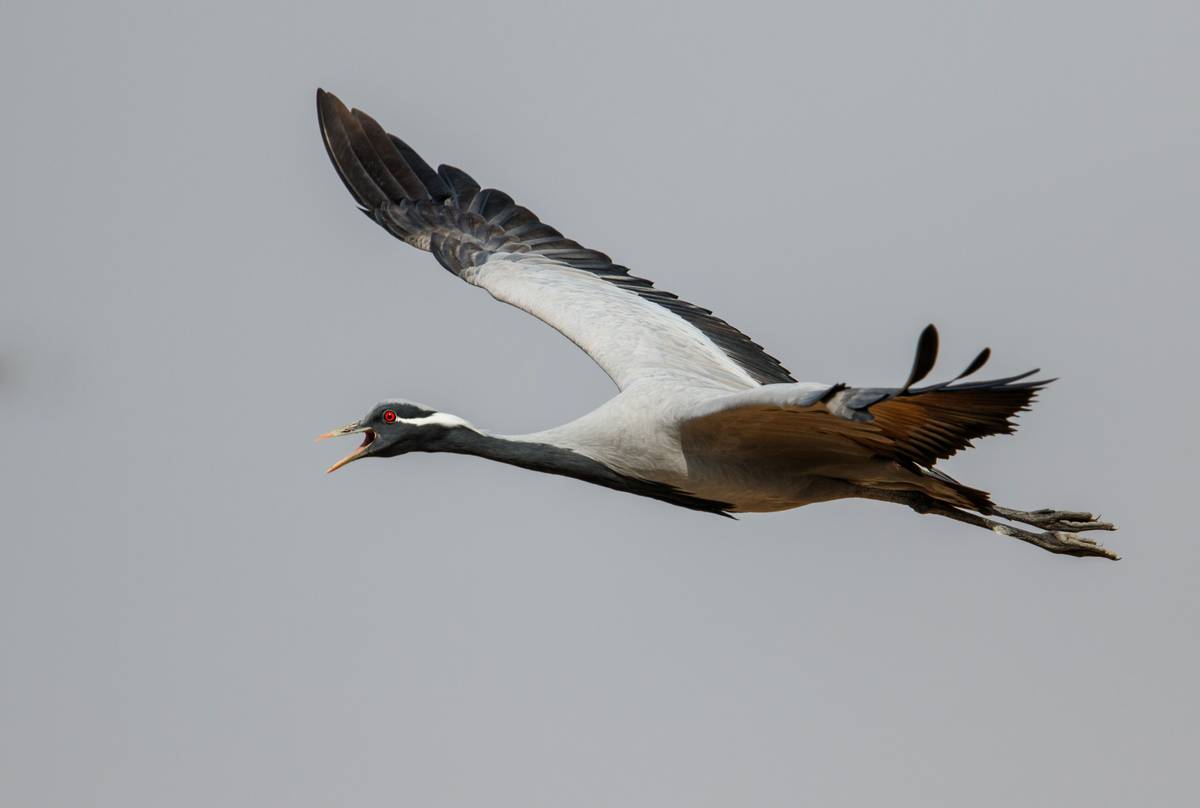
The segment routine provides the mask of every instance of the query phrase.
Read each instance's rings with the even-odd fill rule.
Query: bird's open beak
[[[320,435],[317,440],[364,432],[364,439],[358,448],[328,468],[325,473],[330,473],[364,456],[376,437],[375,431],[369,428],[361,426],[358,421]]]

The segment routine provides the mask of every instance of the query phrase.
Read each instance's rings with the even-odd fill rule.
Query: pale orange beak
[[[366,455],[369,448],[376,437],[374,430],[361,426],[357,421],[319,436],[315,440],[319,440],[363,432],[365,437],[358,448],[329,467],[325,473],[330,473]]]

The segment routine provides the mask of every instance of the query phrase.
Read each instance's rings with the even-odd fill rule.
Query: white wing
[[[733,390],[756,386],[756,380],[693,325],[665,308],[590,273],[534,256],[501,253],[490,257],[481,266],[464,268],[462,278],[487,290],[494,298],[520,308],[552,326],[591,356],[621,390],[640,379],[677,380],[687,379]]]
[[[501,191],[482,188],[461,170],[443,165],[436,172],[411,149],[357,109],[351,112],[335,96],[318,90],[318,112],[326,148],[343,181],[367,215],[405,242],[429,251],[452,273],[546,322],[588,353],[622,390],[645,378],[737,390],[764,384],[795,381],[779,363],[745,335],[705,309],[693,305],[634,276],[605,255],[565,238]]]

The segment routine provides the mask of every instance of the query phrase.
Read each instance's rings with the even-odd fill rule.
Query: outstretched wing
[[[405,243],[430,251],[452,273],[548,323],[590,355],[622,390],[642,378],[700,383],[736,390],[763,384],[795,381],[780,363],[749,338],[713,314],[630,274],[607,256],[567,239],[498,189],[483,189],[463,171],[444,165],[435,171],[410,148],[359,110],[350,111],[332,94],[317,90],[318,116],[327,151],[343,182],[366,214]]]
[[[931,372],[939,344],[936,330],[931,324],[922,333],[909,379],[901,388],[858,388],[845,385],[797,384],[770,385],[713,399],[681,426],[685,444],[758,458],[762,461],[788,463],[802,457],[807,463],[836,462],[840,457],[868,455],[890,459],[908,468],[929,470],[936,462],[970,446],[974,439],[996,434],[1010,434],[1016,429],[1012,417],[1025,409],[1048,380],[1026,381],[1036,371],[994,380],[966,383],[960,381],[980,369],[991,355],[987,348],[960,374],[950,381],[918,388],[913,386]]]

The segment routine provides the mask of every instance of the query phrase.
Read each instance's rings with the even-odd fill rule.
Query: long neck
[[[602,486],[660,500],[692,509],[723,514],[730,508],[729,504],[707,500],[692,496],[672,486],[622,474],[602,463],[578,452],[571,448],[537,440],[515,439],[480,432],[468,427],[451,429],[437,447],[439,451],[473,455],[535,471],[571,477]]]

